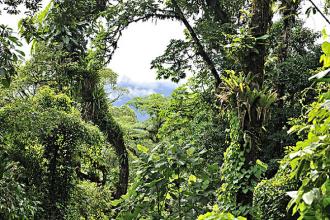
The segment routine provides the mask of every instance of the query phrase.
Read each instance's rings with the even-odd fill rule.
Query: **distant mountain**
[[[120,106],[124,105],[130,100],[135,97],[141,97],[150,95],[156,93],[162,94],[165,96],[169,96],[176,87],[179,85],[172,82],[167,81],[145,82],[147,83],[138,82],[134,82],[127,79],[124,80],[119,82],[118,84],[119,86],[127,88],[129,91],[129,93],[113,103],[115,107],[116,106]],[[144,114],[135,110],[138,120],[142,121],[147,119],[149,116],[146,114]]]

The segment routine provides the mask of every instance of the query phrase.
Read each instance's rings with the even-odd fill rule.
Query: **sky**
[[[305,26],[306,26],[315,30],[315,31],[320,32],[325,26],[329,33],[330,31],[330,26],[318,12],[317,14],[313,15],[308,18],[304,18],[305,22]],[[313,0],[314,3],[322,8],[323,8],[324,3],[324,0]],[[302,10],[304,11],[302,12],[306,11],[307,8],[311,6],[311,4],[309,1],[305,0],[305,4]],[[329,15],[328,15],[327,16],[329,19],[330,17]]]
[[[136,82],[155,82],[155,72],[150,69],[150,62],[155,58],[163,53],[171,38],[180,39],[184,39],[183,32],[184,27],[178,21],[169,21],[161,20],[156,23],[148,22],[143,23],[141,22],[130,25],[123,33],[118,45],[119,47],[109,65],[114,71],[120,73],[120,80],[125,80],[129,79]]]
[[[115,53],[109,65],[109,67],[119,74],[119,84],[128,88],[130,92],[127,96],[123,97],[116,105],[121,105],[133,97],[138,96],[143,96],[155,93],[161,93],[168,96],[177,85],[167,80],[156,80],[156,75],[155,71],[150,69],[150,64],[152,60],[163,53],[167,45],[171,39],[184,39],[183,31],[184,29],[183,25],[176,21],[162,20],[163,21],[152,22],[136,23],[129,26],[123,33],[118,45],[119,47]],[[318,14],[306,19],[306,26],[311,28],[319,32],[326,26],[326,23],[322,17]],[[16,16],[3,14],[4,15],[0,15],[0,23],[9,25],[11,27],[15,30],[17,30],[17,21],[25,15]],[[29,46],[25,45],[23,49],[28,55],[29,52]],[[306,10],[310,5],[307,0],[303,10]],[[322,4],[322,0],[314,0],[318,5]],[[330,33],[330,26],[327,27]],[[45,0],[44,4],[48,2]]]
[[[122,36],[118,43],[118,48],[113,57],[109,65],[112,70],[119,74],[119,78],[118,81],[119,85],[127,87],[130,93],[118,102],[116,104],[122,104],[130,98],[137,96],[144,96],[156,93],[167,95],[178,85],[168,80],[156,80],[156,71],[150,68],[151,61],[158,56],[162,55],[171,39],[184,39],[183,31],[184,29],[183,25],[176,21],[162,21],[153,22],[137,23],[133,24],[124,31]]]
[[[122,36],[118,43],[118,48],[108,66],[110,68],[119,74],[118,83],[122,86],[127,87],[129,91],[128,95],[124,97],[115,104],[119,105],[123,104],[132,97],[149,95],[155,93],[161,93],[168,96],[172,90],[178,85],[168,80],[157,80],[155,70],[150,69],[150,64],[152,60],[163,53],[171,39],[183,39],[184,37],[183,32],[184,28],[182,24],[177,21],[166,20],[168,21],[161,20],[163,21],[151,22],[151,21],[142,23],[142,22],[132,24],[124,31]],[[24,17],[24,14],[16,15],[10,15],[4,14],[0,16],[0,23],[5,24],[17,31],[17,22]],[[24,43],[22,50],[27,54],[29,54],[30,47]],[[48,4],[45,0],[43,5]]]

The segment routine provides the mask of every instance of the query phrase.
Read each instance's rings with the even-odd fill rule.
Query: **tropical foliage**
[[[313,1],[287,0],[202,0],[198,1],[176,0],[143,0],[113,1],[99,0],[1,1],[0,12],[8,16],[25,12],[24,18],[18,22],[18,34],[10,27],[0,24],[0,219],[197,219],[201,220],[286,219],[330,219],[330,96],[329,89],[330,45],[326,28],[319,34],[305,25],[310,16],[317,14],[329,25],[328,13],[330,1],[320,5]],[[185,27],[183,39],[172,39],[163,53],[151,61],[151,67],[157,74],[157,79],[169,79],[178,84],[170,95],[152,94],[142,97],[134,97],[121,107],[115,103],[130,92],[118,82],[119,74],[108,68],[122,35],[132,23],[158,20],[179,21]],[[20,47],[25,43],[31,46],[30,56],[26,58]]]

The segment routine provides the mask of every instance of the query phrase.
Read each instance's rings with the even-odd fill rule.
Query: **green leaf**
[[[42,23],[48,14],[53,4],[53,1],[50,1],[47,5],[44,10],[43,10],[38,14],[36,16],[37,21],[40,23]]]
[[[197,182],[197,177],[194,175],[190,175],[188,181],[189,184]]]
[[[190,156],[192,156],[195,151],[195,148],[194,147],[190,147],[187,151],[187,155]]]
[[[327,55],[329,55],[330,53],[330,43],[326,41],[326,43],[325,41],[322,45],[322,51]]]
[[[271,36],[267,34],[264,35],[256,38],[256,40],[265,40],[269,38]]]
[[[149,151],[149,149],[148,148],[141,145],[137,145],[137,148],[139,152],[147,154]]]
[[[324,207],[328,207],[330,204],[330,197],[326,198],[325,197],[322,201],[322,203]]]
[[[5,88],[9,88],[9,87],[11,83],[11,82],[10,78],[6,77],[7,78],[1,79],[1,83]]]
[[[328,39],[328,35],[326,31],[326,28],[323,28],[321,34],[322,32],[322,36],[324,40],[327,40]]]
[[[25,53],[24,52],[20,50],[16,50],[16,52],[20,54],[20,55],[24,57],[25,55]]]
[[[303,194],[302,198],[306,204],[311,205],[313,203],[314,197],[314,193],[313,191],[309,191],[309,192]]]
[[[121,199],[116,199],[118,200],[113,200],[109,203],[113,206],[117,206],[124,201]]]
[[[165,198],[168,200],[172,199],[172,196],[168,193],[167,193]]]
[[[267,164],[262,162],[261,160],[257,159],[256,164],[258,165],[266,170],[268,169],[268,165]]]

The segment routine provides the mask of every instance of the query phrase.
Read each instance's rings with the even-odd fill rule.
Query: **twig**
[[[309,0],[309,1],[321,15],[326,21],[329,25],[330,23],[330,21],[325,15],[318,7],[312,0]]]

